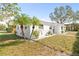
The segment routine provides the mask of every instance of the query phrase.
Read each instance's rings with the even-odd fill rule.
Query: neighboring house
[[[65,32],[65,29],[64,24],[61,24],[49,22],[41,21],[42,24],[39,26],[35,26],[35,29],[33,29],[39,31],[39,37],[37,38],[41,38],[47,36],[47,35],[60,34]],[[32,25],[30,26],[25,25],[23,26],[24,36],[22,37],[29,38],[30,38],[32,31]],[[22,36],[22,34],[21,30],[20,25],[17,25],[16,28],[16,35],[20,36],[21,38]]]
[[[79,23],[74,24],[72,23],[70,24],[65,24],[66,30],[67,31],[78,31],[79,29]]]

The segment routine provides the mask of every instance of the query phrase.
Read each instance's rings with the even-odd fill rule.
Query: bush
[[[39,31],[33,31],[32,33],[33,37],[38,38],[39,34]]]
[[[45,35],[52,35],[51,31],[50,31]]]
[[[10,33],[10,31],[11,33],[13,29],[10,25],[10,27],[6,28],[6,31]]]
[[[79,29],[76,35],[76,39],[73,45],[73,47],[72,51],[73,51],[72,55],[79,56]]]
[[[6,26],[2,24],[0,24],[0,30],[5,30],[6,28]]]

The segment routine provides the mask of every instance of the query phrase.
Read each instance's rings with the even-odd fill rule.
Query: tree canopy
[[[10,17],[18,15],[21,10],[17,3],[0,3],[0,18],[1,20],[10,18]]]
[[[28,15],[22,14],[18,16],[17,16],[14,21],[15,24],[24,25],[30,25],[31,23],[31,19]]]
[[[56,21],[58,23],[64,23],[65,21],[69,21],[69,19],[72,19],[72,22],[75,23],[77,19],[78,21],[79,17],[79,11],[76,11],[76,12],[69,6],[64,6],[66,7],[61,6],[60,7],[56,7],[54,10],[54,12],[51,12],[49,15],[49,16],[52,21]]]
[[[38,27],[41,23],[41,21],[36,17],[34,15],[31,21],[32,25],[38,25]]]

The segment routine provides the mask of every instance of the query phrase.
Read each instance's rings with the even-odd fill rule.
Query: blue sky
[[[22,13],[24,13],[32,17],[33,16],[35,16],[42,20],[50,21],[49,14],[54,11],[55,6],[56,7],[69,5],[70,6],[71,6],[74,11],[79,10],[79,4],[75,3],[71,4],[65,3],[19,3],[20,8],[21,6]]]

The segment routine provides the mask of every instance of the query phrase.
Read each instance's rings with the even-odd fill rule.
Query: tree
[[[53,13],[52,11],[49,15],[49,17],[50,17],[52,21],[56,21],[58,23],[62,23],[66,20],[64,19],[65,17],[65,11],[64,6],[63,8],[62,6],[58,8],[56,7]]]
[[[31,24],[30,19],[30,17],[24,14],[22,14],[17,17],[16,18],[14,21],[15,26],[16,25],[19,24],[22,32],[22,36],[24,36],[23,25],[30,25]]]
[[[72,8],[68,6],[66,6],[67,11],[67,15],[70,16],[71,22],[72,22],[71,27],[72,30],[77,30],[76,27],[76,23],[77,25],[76,21],[79,20],[79,11],[76,11],[76,12],[72,10]]]
[[[67,6],[66,5],[67,13],[67,17],[68,15],[71,20],[72,18],[72,23],[75,23],[76,21],[76,14],[72,9],[71,7]]]
[[[69,18],[70,19],[72,16],[73,15],[72,10],[70,6],[66,6],[66,7],[61,6],[58,8],[57,6],[54,10],[54,12],[51,12],[49,15],[49,16],[52,21],[56,21],[56,23],[63,24],[64,24],[66,20],[67,22]],[[66,48],[67,47],[64,39],[65,47]]]
[[[0,24],[0,29],[1,31],[5,31],[6,27],[4,24]]]
[[[76,11],[76,19],[79,19],[79,11]]]
[[[34,16],[31,21],[32,25],[32,32],[30,37],[30,39],[35,28],[35,26],[39,26],[41,23],[39,19]]]
[[[7,30],[12,29],[11,32],[12,33],[16,33],[16,24],[15,20],[11,20],[8,22],[8,26]]]
[[[20,12],[18,11],[22,11],[21,10],[17,3],[0,3],[0,16],[4,17],[4,19],[14,16],[15,16]]]
[[[75,30],[75,25],[77,20],[79,20],[79,11],[75,11],[77,12],[73,11],[73,9],[69,6],[62,7],[64,6],[62,6],[58,7],[60,8],[56,7],[53,13],[52,11],[49,15],[49,17],[50,17],[52,21],[56,21],[58,23],[64,24],[66,22],[72,22],[71,29],[74,30]]]
[[[17,3],[0,3],[0,21],[4,21],[7,20],[8,22],[6,22],[7,25],[10,25],[8,24],[10,20],[12,20],[15,16],[17,16],[18,14],[20,14],[21,9],[20,8]],[[12,17],[13,17],[13,18]],[[12,18],[12,19],[11,19]]]
[[[50,17],[52,21],[56,21],[58,23],[64,23],[64,22],[69,20],[66,20],[72,18],[73,14],[73,11],[71,7],[70,6],[66,6],[66,7],[61,6],[58,8],[57,6],[54,10],[54,12],[52,12],[49,14],[49,18]]]

